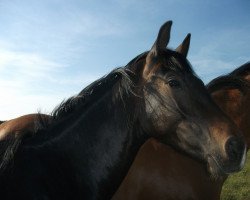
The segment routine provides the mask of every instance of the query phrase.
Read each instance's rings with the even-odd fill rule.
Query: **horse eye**
[[[180,87],[180,82],[176,80],[169,80],[168,83],[170,87]]]

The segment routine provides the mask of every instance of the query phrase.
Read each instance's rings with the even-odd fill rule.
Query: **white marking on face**
[[[242,159],[240,165],[240,169],[242,169],[243,168],[246,161],[246,151],[247,149],[245,144],[244,155],[243,153]]]

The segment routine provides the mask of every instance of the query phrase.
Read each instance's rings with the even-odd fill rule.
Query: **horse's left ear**
[[[191,34],[189,33],[185,38],[181,44],[177,47],[175,51],[180,53],[181,54],[185,57],[187,57],[188,52],[190,44]]]
[[[170,37],[170,33],[171,29],[172,21],[168,21],[162,25],[160,29],[156,40],[154,44],[148,54],[146,58],[146,63],[148,63],[149,64],[153,58],[157,56],[160,50],[165,50],[168,44]],[[147,65],[144,70],[143,72],[143,76],[146,77],[149,73],[151,70],[151,69],[150,65]]]
[[[172,23],[172,21],[168,21],[162,25],[160,29],[156,40],[149,53],[150,54],[154,54],[156,56],[159,50],[164,50],[168,44],[169,43],[171,27]]]

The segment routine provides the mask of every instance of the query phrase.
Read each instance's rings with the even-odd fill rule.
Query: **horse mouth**
[[[223,168],[219,161],[212,155],[208,155],[207,161],[208,165],[208,170],[213,178],[217,179],[217,178],[226,176],[232,173],[230,172],[229,172]]]
[[[226,161],[224,164],[219,161],[216,157],[210,154],[207,156],[208,170],[211,174],[211,175],[216,177],[217,176],[226,176],[232,174],[232,173],[240,171],[244,166],[246,159],[246,145],[242,156],[240,162],[233,163],[230,161]]]

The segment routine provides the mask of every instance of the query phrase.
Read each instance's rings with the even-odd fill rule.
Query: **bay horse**
[[[0,191],[1,199],[92,199],[111,199],[127,172],[139,148],[148,138],[153,137],[160,141],[184,152],[193,158],[205,163],[209,166],[208,170],[214,177],[224,173],[229,174],[241,169],[244,165],[246,153],[246,145],[236,126],[219,108],[212,100],[201,80],[196,76],[186,58],[186,53],[189,45],[190,33],[175,51],[166,48],[169,41],[172,22],[168,21],[160,28],[157,38],[150,51],[143,53],[136,57],[123,68],[117,68],[107,75],[99,79],[84,89],[81,94],[71,98],[61,104],[52,114],[52,121],[42,129],[38,130],[32,137],[16,137],[3,140],[6,144],[0,146],[0,154],[3,159],[0,175]]]
[[[215,179],[208,174],[206,170],[206,165],[199,162],[186,155],[179,152],[167,145],[165,145],[154,139],[149,139],[140,149],[128,173],[112,200],[123,200],[127,199],[140,200],[166,200],[185,200],[189,199],[196,200],[219,200],[221,192],[222,186],[227,176],[222,176],[219,178]],[[248,149],[250,146],[250,108],[249,104],[250,100],[250,79],[248,79],[250,74],[250,63],[246,63],[229,74],[224,76],[219,77],[211,81],[207,86],[208,90],[217,104],[238,126],[246,138]]]

